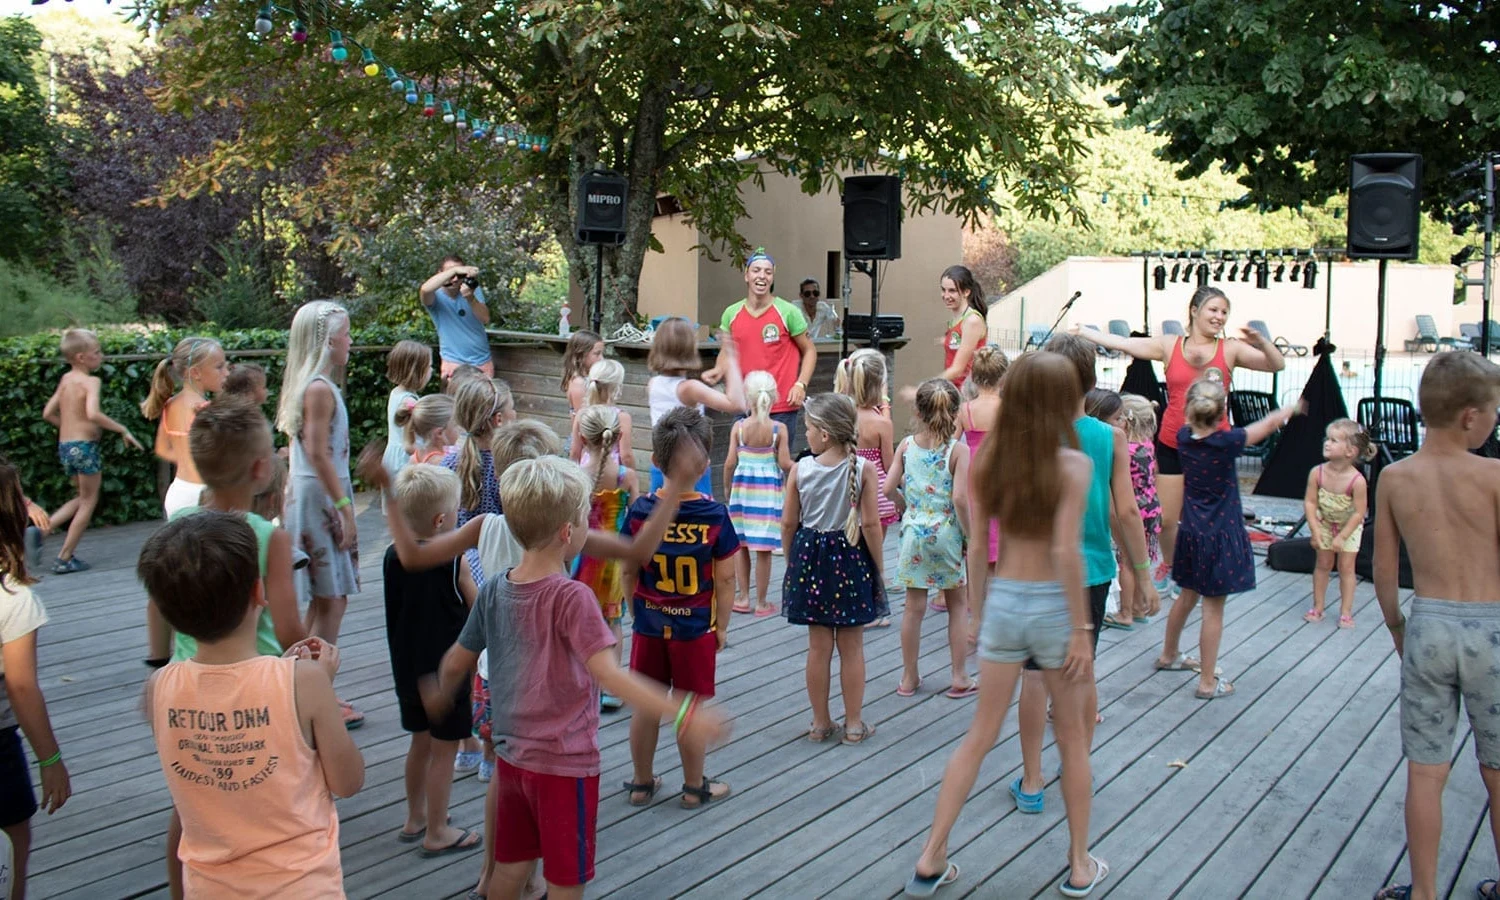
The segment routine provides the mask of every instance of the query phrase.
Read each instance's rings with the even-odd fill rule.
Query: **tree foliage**
[[[1441,212],[1478,181],[1452,178],[1449,172],[1500,145],[1500,5],[1464,0],[1390,0],[1375,2],[1232,0],[1147,0],[1116,8],[1110,49],[1122,54],[1114,75],[1121,81],[1117,99],[1134,123],[1148,126],[1166,139],[1160,153],[1186,176],[1197,176],[1217,165],[1237,174],[1248,203],[1292,206],[1322,201],[1347,190],[1350,154],[1386,150],[1424,154],[1425,206]]]
[[[1092,33],[1068,0],[882,2],[878,0],[613,0],[609,2],[456,0],[442,5],[392,3],[381,0],[304,8],[311,34],[339,29],[430,90],[479,116],[550,137],[548,153],[498,152],[419,116],[379,79],[321,61],[322,47],[288,41],[284,26],[264,38],[250,33],[256,2],[205,4],[195,0],[144,0],[145,16],[162,27],[164,100],[183,112],[222,102],[242,106],[245,129],[209,154],[208,165],[244,158],[252,165],[280,164],[308,145],[340,139],[352,147],[338,174],[359,186],[342,212],[357,221],[398,207],[401,192],[421,183],[435,196],[464,187],[527,186],[580,282],[592,280],[593,257],[575,243],[573,185],[595,166],[619,170],[630,182],[626,241],[605,255],[605,291],[618,315],[631,315],[658,194],[675,195],[715,250],[742,253],[740,183],[775,171],[796,176],[810,194],[836,185],[838,172],[879,163],[903,176],[909,209],[941,208],[972,218],[992,208],[995,186],[1029,179],[1039,184],[1066,184],[1095,121],[1078,92],[1093,77]],[[1071,205],[1061,191],[1047,187],[1016,198],[1031,216],[1057,216]],[[191,194],[205,179],[185,170],[178,185]]]
[[[46,98],[35,72],[41,44],[41,34],[19,15],[0,19],[0,258],[20,262],[41,253],[57,235],[60,204],[56,201],[65,179],[57,158],[55,130],[47,117]]]

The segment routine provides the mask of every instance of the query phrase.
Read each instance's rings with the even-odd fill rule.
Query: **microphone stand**
[[[1043,346],[1050,337],[1051,337],[1062,320],[1068,313],[1077,299],[1081,298],[1082,290],[1075,292],[1064,304],[1054,322],[1040,342]]]

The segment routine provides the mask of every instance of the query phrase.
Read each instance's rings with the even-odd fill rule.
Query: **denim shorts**
[[[1403,751],[1408,760],[1419,764],[1440,765],[1450,763],[1462,698],[1474,736],[1475,754],[1481,766],[1500,769],[1500,674],[1500,603],[1456,602],[1414,597],[1406,627],[1401,669],[1400,717]]]
[[[991,578],[986,595],[978,654],[982,661],[997,663],[1022,663],[1031,658],[1042,669],[1062,668],[1068,653],[1072,629],[1071,617],[1063,587],[1060,582],[1028,582]]]

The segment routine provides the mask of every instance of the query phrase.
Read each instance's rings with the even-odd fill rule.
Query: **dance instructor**
[[[1218,338],[1226,324],[1231,305],[1224,292],[1213,286],[1200,286],[1189,300],[1187,335],[1181,337],[1166,335],[1142,338],[1124,338],[1073,325],[1071,331],[1107,349],[1125,353],[1137,359],[1165,362],[1167,402],[1155,444],[1158,469],[1157,487],[1162,509],[1161,549],[1165,571],[1170,573],[1183,497],[1183,477],[1178,455],[1178,433],[1185,423],[1184,409],[1188,388],[1196,379],[1218,376],[1227,392],[1230,388],[1232,371],[1239,367],[1270,373],[1282,371],[1286,364],[1281,352],[1258,332],[1242,327],[1240,341]]]
[[[961,390],[970,372],[975,351],[987,341],[987,304],[984,293],[971,271],[961,264],[946,268],[940,277],[940,292],[943,304],[949,311],[949,322],[942,339],[945,367],[940,377],[950,381]]]

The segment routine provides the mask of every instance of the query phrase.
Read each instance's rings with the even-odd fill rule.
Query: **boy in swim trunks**
[[[91,374],[103,364],[103,354],[96,336],[87,329],[68,329],[61,338],[61,353],[70,366],[44,408],[43,419],[59,429],[59,458],[65,474],[75,483],[78,495],[50,515],[50,524],[54,529],[71,519],[64,543],[53,565],[53,574],[67,574],[88,569],[88,564],[73,555],[88,526],[99,499],[102,467],[100,440],[104,429],[119,433],[127,444],[139,451],[143,447],[126,427],[104,414],[100,406],[100,378]],[[42,532],[32,526],[27,533],[27,542],[34,558],[41,552]]]
[[[1413,883],[1382,889],[1376,898],[1431,900],[1436,896],[1437,867],[1442,825],[1442,795],[1449,772],[1460,701],[1468,711],[1476,757],[1493,809],[1500,803],[1500,638],[1500,466],[1500,462],[1471,454],[1495,431],[1500,395],[1500,367],[1474,353],[1439,354],[1426,366],[1419,388],[1419,404],[1427,429],[1420,451],[1382,471],[1376,485],[1374,579],[1377,597],[1402,662],[1400,703],[1402,746],[1408,765],[1405,820]],[[1405,540],[1415,587],[1409,620],[1401,615],[1398,593],[1399,545]],[[1479,884],[1480,897],[1497,897],[1494,879]]]

